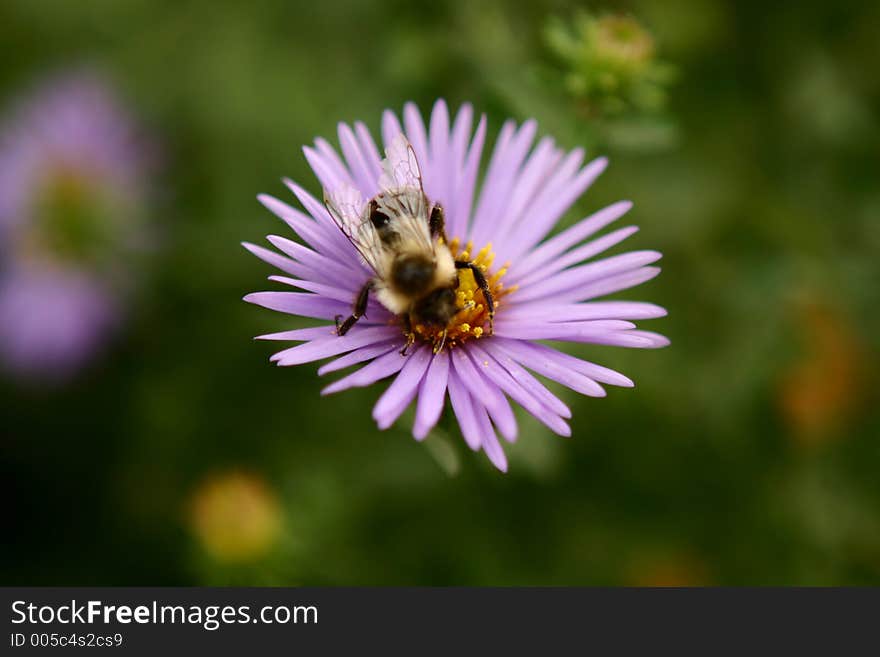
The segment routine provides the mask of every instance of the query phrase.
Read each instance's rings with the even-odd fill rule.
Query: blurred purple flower
[[[0,367],[39,380],[66,378],[90,360],[119,320],[121,283],[127,275],[126,258],[141,239],[139,220],[146,153],[130,118],[101,77],[84,71],[53,78],[19,100],[0,127],[0,342]]]
[[[116,308],[113,299],[105,293],[100,282],[77,270],[55,270],[40,268],[35,270],[10,272],[0,278],[0,358],[9,369],[16,373],[40,379],[52,372],[62,375],[74,371],[86,363],[99,346],[105,334],[116,322]]]
[[[415,105],[405,105],[403,128],[390,110],[383,115],[382,136],[386,147],[403,129],[414,149],[429,200],[443,203],[451,249],[478,261],[499,300],[493,335],[489,337],[481,304],[476,308],[478,325],[456,324],[456,342],[434,355],[429,339],[418,342],[405,358],[398,354],[404,341],[400,320],[371,298],[366,315],[345,336],[338,336],[332,324],[265,335],[260,339],[304,342],[276,353],[271,359],[283,367],[339,356],[317,370],[321,375],[364,362],[364,366],[323,389],[322,395],[369,384],[390,376],[396,376],[374,407],[373,416],[381,429],[389,427],[415,399],[416,409],[413,436],[423,440],[441,417],[447,393],[467,445],[484,451],[497,468],[505,472],[508,464],[495,431],[511,442],[517,438],[517,425],[508,396],[557,434],[570,436],[570,409],[528,370],[589,396],[605,396],[602,384],[631,387],[634,383],[623,374],[555,350],[537,340],[565,341],[640,348],[663,348],[669,341],[659,334],[640,330],[630,321],[665,316],[666,310],[650,303],[593,300],[635,286],[656,276],[660,269],[650,265],[662,257],[657,251],[634,251],[582,264],[636,232],[636,226],[624,227],[584,243],[586,239],[627,213],[632,203],[623,200],[600,210],[546,240],[556,223],[604,170],[608,162],[602,157],[583,165],[584,153],[580,148],[565,154],[548,136],[534,144],[537,126],[533,119],[518,127],[510,120],[501,129],[477,201],[473,203],[487,124],[483,115],[472,138],[473,107],[465,104],[451,122],[445,102],[436,102],[427,129]],[[353,298],[372,274],[321,203],[295,183],[285,180],[308,214],[263,194],[259,200],[293,229],[306,244],[271,235],[267,240],[285,255],[246,242],[245,248],[290,276],[269,276],[305,292],[259,292],[245,296],[245,300],[279,312],[326,320],[349,313]],[[367,200],[378,192],[381,156],[369,132],[361,122],[338,125],[344,162],[323,138],[304,149],[306,158],[326,191],[353,184]],[[492,270],[493,251],[505,265]],[[469,295],[474,286],[462,279],[462,286]]]

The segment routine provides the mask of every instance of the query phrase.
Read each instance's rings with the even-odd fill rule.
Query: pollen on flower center
[[[489,315],[482,292],[477,285],[472,272],[466,269],[458,270],[459,284],[456,290],[456,304],[459,310],[446,328],[445,347],[454,347],[472,338],[479,338],[489,333]],[[453,238],[448,245],[453,256],[458,261],[467,261],[475,263],[485,274],[494,303],[496,318],[504,297],[515,290],[516,285],[506,289],[501,281],[508,269],[509,262],[496,271],[491,271],[495,256],[491,243],[487,244],[475,254],[473,245],[470,240],[461,249],[461,239]],[[444,329],[440,327],[418,324],[413,327],[413,331],[419,339],[436,347],[442,342]]]

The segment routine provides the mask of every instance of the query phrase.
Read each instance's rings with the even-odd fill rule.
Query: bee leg
[[[433,348],[433,354],[437,354],[441,352],[445,344],[447,336],[447,329],[444,329],[442,333],[441,338],[439,344],[435,344]]]
[[[448,240],[445,231],[445,213],[441,204],[439,203],[435,203],[431,210],[429,221],[429,227],[431,236],[435,238],[439,236],[445,244],[448,244]]]
[[[489,316],[489,335],[492,335],[494,331],[494,318],[495,310],[494,301],[486,278],[479,266],[472,262],[460,261],[456,261],[455,265],[457,269],[469,269],[472,273],[476,283],[483,295]]]
[[[344,336],[360,317],[365,316],[368,300],[369,292],[372,288],[373,282],[369,281],[361,288],[355,301],[352,314],[341,323],[342,315],[337,315],[335,319],[337,332],[338,336]]]
[[[415,338],[415,334],[412,329],[411,322],[409,314],[404,314],[403,317],[404,331],[406,335],[407,339],[406,343],[400,351],[401,356],[406,356],[409,348],[414,344]]]

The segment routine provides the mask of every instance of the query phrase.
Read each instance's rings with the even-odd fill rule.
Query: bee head
[[[369,219],[373,226],[378,230],[380,230],[387,227],[390,222],[390,219],[386,213],[378,209],[378,202],[374,199],[370,203],[370,208]]]
[[[420,254],[399,255],[392,268],[391,275],[394,288],[403,294],[412,295],[418,295],[426,290],[434,279],[435,263],[429,258]]]

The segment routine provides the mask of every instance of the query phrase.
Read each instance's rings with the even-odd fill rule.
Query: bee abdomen
[[[430,259],[421,255],[409,255],[398,258],[392,265],[391,276],[392,283],[395,289],[404,294],[415,296],[424,293],[432,283],[434,277],[435,263]]]

